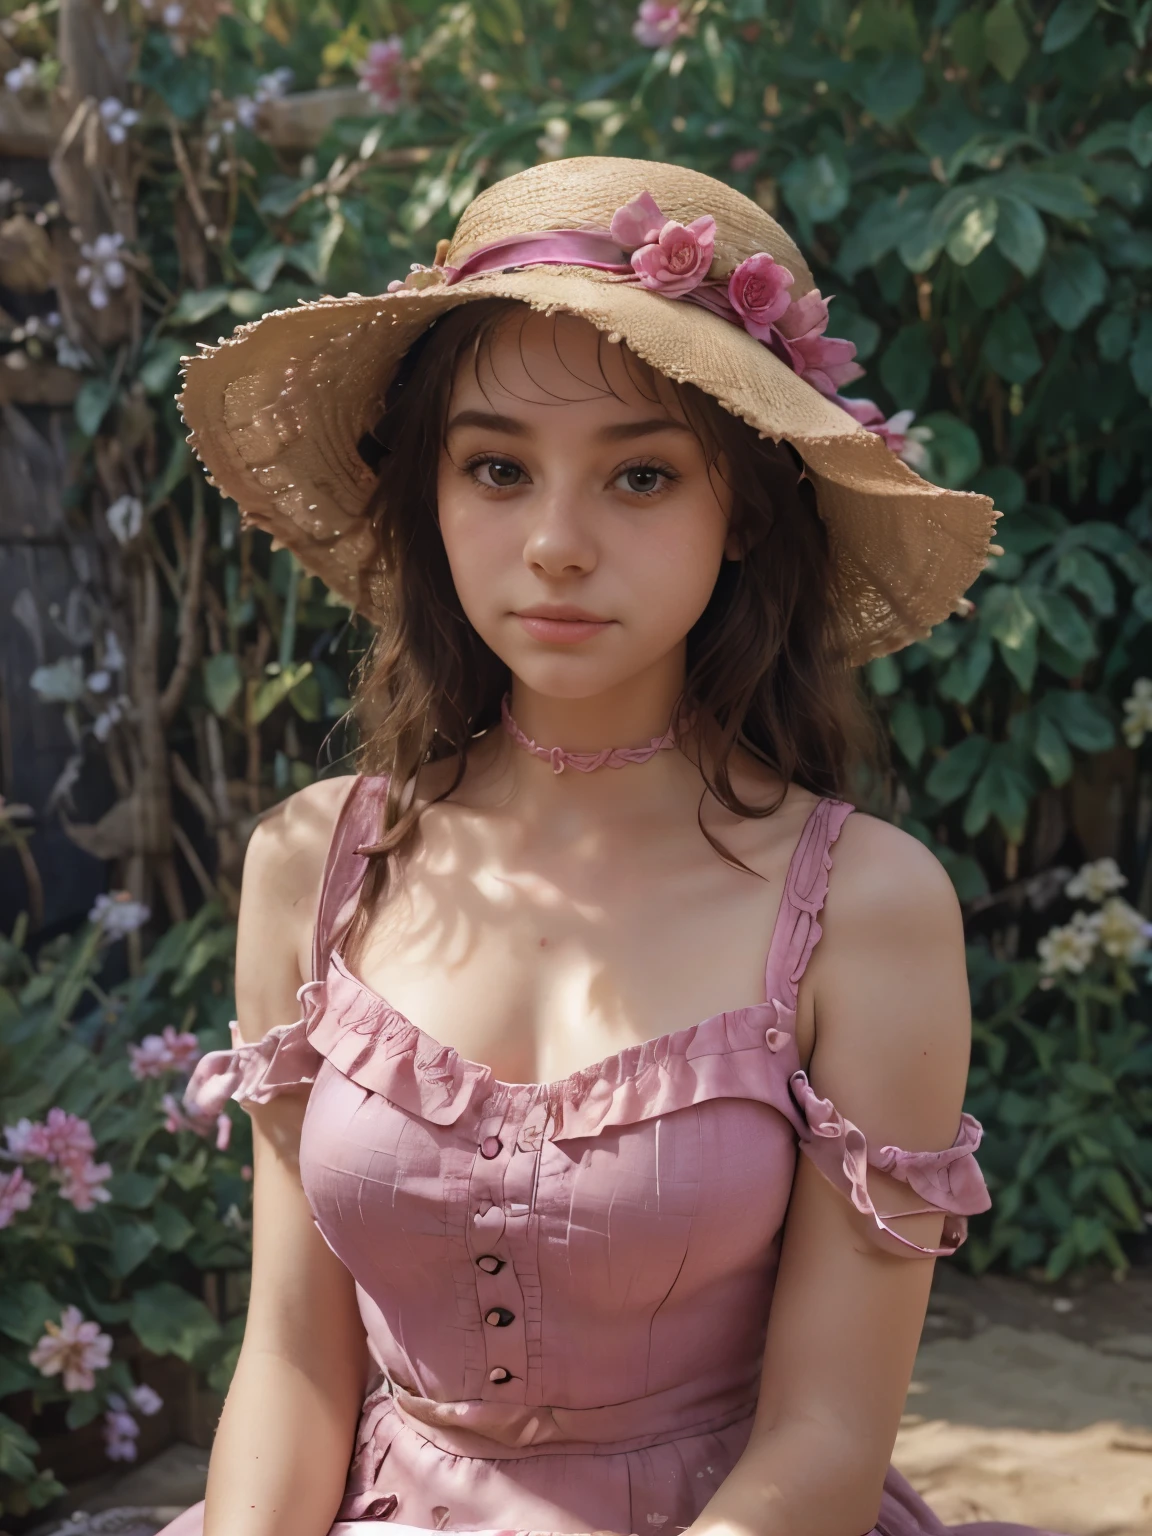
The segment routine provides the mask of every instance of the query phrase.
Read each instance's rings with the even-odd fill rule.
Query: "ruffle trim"
[[[913,1152],[887,1145],[872,1154],[860,1129],[837,1110],[830,1100],[818,1097],[803,1070],[797,1070],[790,1079],[791,1094],[802,1115],[801,1150],[839,1191],[848,1197],[856,1209],[874,1221],[877,1239],[888,1251],[926,1256],[947,1256],[955,1252],[967,1236],[967,1217],[990,1209],[991,1199],[974,1154],[984,1134],[978,1120],[964,1112],[952,1147],[935,1152]],[[909,1211],[882,1215],[876,1210],[868,1186],[869,1167],[907,1184],[926,1204]],[[931,1248],[914,1243],[888,1224],[899,1217],[930,1212],[946,1214],[941,1247]]]
[[[308,1039],[307,1013],[296,1022],[275,1027],[257,1042],[245,1042],[240,1038],[237,1021],[230,1022],[232,1048],[207,1053],[199,1060],[188,1082],[183,1099],[187,1112],[208,1116],[218,1114],[230,1098],[242,1103],[266,1103],[284,1091],[312,1085],[323,1058]],[[306,983],[296,995],[304,1003],[313,983]]]

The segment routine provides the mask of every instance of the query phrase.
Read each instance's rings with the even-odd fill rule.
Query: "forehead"
[[[510,406],[544,408],[576,404],[650,416],[666,414],[681,422],[686,417],[677,387],[642,361],[622,343],[613,343],[587,320],[562,312],[545,316],[526,307],[506,315],[459,359],[453,382],[452,408],[483,399],[490,406],[512,414]]]

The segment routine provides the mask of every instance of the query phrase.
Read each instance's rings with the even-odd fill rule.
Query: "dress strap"
[[[358,893],[368,867],[366,857],[355,852],[360,846],[377,841],[380,829],[380,817],[388,782],[386,777],[358,775],[349,791],[336,821],[325,864],[314,927],[312,967],[312,980],[323,980],[332,951],[339,938],[343,911]]]
[[[831,848],[854,807],[841,800],[826,798],[819,800],[808,817],[790,862],[766,963],[766,997],[790,1010],[795,1008],[800,980],[822,932],[818,917],[827,895],[832,865]]]

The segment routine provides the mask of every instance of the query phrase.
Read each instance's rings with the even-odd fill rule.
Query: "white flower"
[[[544,134],[537,138],[536,146],[547,160],[563,159],[570,133],[570,126],[567,120],[562,118],[553,118],[546,121]]]
[[[1138,959],[1148,950],[1152,927],[1137,910],[1118,897],[1112,897],[1104,903],[1102,909],[1088,920],[1103,950],[1112,958],[1125,960],[1130,963]]]
[[[123,671],[126,661],[117,637],[114,631],[107,630],[104,637],[104,643],[103,666],[110,671],[119,672]]]
[[[70,1392],[91,1391],[95,1385],[95,1371],[105,1369],[109,1363],[113,1341],[110,1336],[100,1331],[98,1323],[85,1320],[77,1307],[70,1305],[65,1307],[59,1324],[44,1321],[46,1332],[29,1355],[29,1360],[45,1376],[62,1375],[65,1389]]]
[[[1078,911],[1068,925],[1053,927],[1037,946],[1042,971],[1050,977],[1062,973],[1081,974],[1094,957],[1097,943],[1097,935],[1091,918]]]
[[[259,103],[283,97],[288,91],[294,80],[294,71],[287,67],[281,67],[259,77],[254,92],[255,100]]]
[[[138,1412],[146,1416],[151,1416],[158,1412],[163,1406],[163,1400],[155,1390],[146,1384],[140,1384],[135,1386],[130,1390],[128,1395],[131,1402]]]
[[[84,371],[92,366],[91,360],[83,350],[72,343],[66,335],[62,333],[55,338],[55,345],[57,361],[60,366],[75,371]]]
[[[99,111],[104,123],[108,137],[113,144],[120,144],[126,141],[129,129],[140,119],[136,110],[124,105],[118,98],[109,96],[100,103]]]
[[[106,669],[96,669],[86,677],[86,686],[90,692],[99,694],[107,691],[111,684],[111,675]]]
[[[44,703],[74,703],[82,697],[85,686],[83,660],[77,656],[63,658],[54,664],[37,667],[32,673],[29,681],[31,687]]]
[[[1134,682],[1131,695],[1123,702],[1125,717],[1122,727],[1123,734],[1128,745],[1134,749],[1139,747],[1147,734],[1152,733],[1152,678],[1142,677]]]
[[[105,742],[108,738],[113,728],[123,717],[124,709],[121,700],[115,700],[105,709],[99,713],[93,722],[92,727],[93,734],[98,741]]]
[[[1113,858],[1106,857],[1083,865],[1064,887],[1066,896],[1076,899],[1085,899],[1098,904],[1107,896],[1124,887],[1128,882]]]
[[[76,277],[81,286],[86,289],[89,303],[95,309],[105,308],[109,301],[109,290],[122,288],[126,281],[126,269],[118,253],[123,244],[122,234],[100,234],[93,243],[81,243],[80,252],[84,260],[77,270]]]
[[[100,894],[88,914],[88,921],[102,928],[106,937],[112,940],[121,938],[141,927],[150,918],[150,909],[144,904],[134,901],[126,890]]]
[[[108,507],[105,515],[110,529],[120,544],[127,544],[139,535],[143,522],[143,505],[139,498],[128,495],[122,495]]]
[[[5,84],[8,90],[14,93],[36,90],[40,84],[37,62],[28,58],[20,59],[19,65],[5,72]]]
[[[162,18],[165,25],[173,29],[178,27],[184,19],[184,6],[176,0],[166,5],[162,12]]]

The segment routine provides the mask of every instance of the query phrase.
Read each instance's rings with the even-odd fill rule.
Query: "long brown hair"
[[[731,756],[737,744],[754,753],[781,778],[824,796],[850,793],[855,771],[873,754],[873,732],[853,676],[836,655],[831,621],[832,569],[825,531],[799,457],[789,445],[768,440],[694,386],[665,380],[625,348],[631,375],[654,396],[673,388],[712,465],[724,462],[732,496],[732,523],[743,557],[724,561],[707,607],[687,637],[686,703],[709,728],[709,760],[701,766],[708,792],[739,817],[764,817],[777,809],[784,793],[768,806],[745,804],[731,783]],[[390,777],[382,835],[369,852],[383,856],[398,850],[415,828],[420,808],[404,793],[423,764],[455,756],[455,776],[445,795],[460,785],[472,737],[496,723],[511,674],[470,625],[458,599],[438,527],[436,483],[449,399],[457,370],[468,358],[475,367],[501,326],[530,312],[516,300],[493,299],[464,303],[426,330],[409,351],[390,388],[382,421],[360,444],[360,453],[381,475],[369,509],[379,542],[377,605],[388,615],[359,667],[353,705],[361,734],[357,770]],[[388,862],[381,856],[363,894],[367,905]]]

